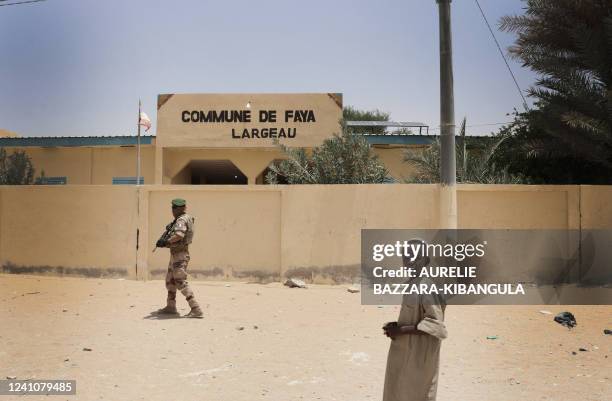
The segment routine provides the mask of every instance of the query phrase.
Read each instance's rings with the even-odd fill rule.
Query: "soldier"
[[[185,317],[196,318],[203,318],[203,313],[195,298],[193,293],[187,282],[187,268],[190,258],[188,247],[192,241],[193,235],[194,218],[185,212],[186,206],[186,200],[179,198],[172,200],[172,212],[175,219],[169,226],[170,230],[168,240],[163,239],[157,240],[156,247],[168,247],[170,250],[170,260],[166,277],[165,284],[168,292],[167,299],[167,306],[157,311],[158,314],[164,314],[179,315],[176,306],[176,296],[177,288],[184,295],[191,309]]]

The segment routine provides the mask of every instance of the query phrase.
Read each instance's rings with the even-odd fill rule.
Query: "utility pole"
[[[440,126],[441,162],[440,215],[440,229],[457,229],[456,167],[455,130],[452,49],[451,14],[451,0],[437,0],[439,12],[440,80]]]
[[[137,157],[136,180],[136,185],[138,186],[140,185],[141,165],[141,109],[141,100],[139,99],[138,117],[137,136]]]

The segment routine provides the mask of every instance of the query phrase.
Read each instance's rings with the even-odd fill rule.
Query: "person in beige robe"
[[[441,341],[447,337],[447,332],[444,322],[444,316],[445,304],[441,297],[434,295],[405,295],[397,322],[387,323],[383,328],[385,335],[392,339],[388,355],[383,394],[383,401],[435,401],[436,397],[439,368]],[[404,265],[419,269],[429,263],[429,257],[424,257],[411,262],[405,258]]]

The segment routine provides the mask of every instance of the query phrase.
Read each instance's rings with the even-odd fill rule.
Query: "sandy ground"
[[[398,307],[361,306],[359,294],[348,293],[345,286],[311,286],[307,289],[290,289],[275,283],[266,285],[239,283],[193,282],[192,286],[205,311],[205,319],[146,319],[147,315],[165,302],[163,281],[138,282],[134,281],[0,275],[0,375],[42,379],[76,379],[78,395],[50,397],[30,396],[16,399],[93,400],[279,400],[380,400],[389,340],[382,335],[381,324],[396,318]],[[612,336],[602,334],[605,328],[612,328],[612,306],[530,306],[526,307],[450,306],[447,310],[449,337],[443,344],[438,401],[507,400],[612,400]],[[565,310],[573,311],[579,326],[571,331],[552,321],[552,316],[540,313],[541,308],[555,313]],[[184,299],[179,298],[180,308],[184,314],[188,309]],[[485,339],[493,335],[499,336],[496,340]],[[0,395],[0,401],[12,398]]]

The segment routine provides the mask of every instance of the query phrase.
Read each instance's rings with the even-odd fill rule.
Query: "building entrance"
[[[229,160],[193,160],[173,178],[172,183],[177,184],[206,185],[246,185],[248,181],[245,174]]]

